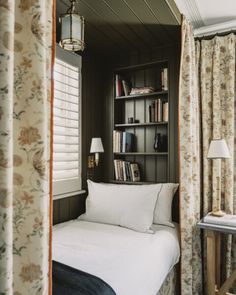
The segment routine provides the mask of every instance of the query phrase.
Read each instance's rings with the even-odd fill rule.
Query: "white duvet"
[[[176,229],[163,226],[154,225],[156,232],[155,234],[147,234],[116,226],[76,220],[74,220],[54,226],[53,233],[53,260],[57,261],[97,276],[106,282],[113,288],[117,295],[156,295],[166,277],[169,272],[178,261],[180,252],[179,247],[178,237]]]

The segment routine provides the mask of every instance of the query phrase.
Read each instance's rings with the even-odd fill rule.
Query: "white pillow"
[[[178,187],[178,184],[172,183],[164,183],[160,184],[156,185],[161,189],[158,189],[159,193],[158,194],[154,215],[154,224],[158,224],[170,226],[174,227],[174,226],[172,222],[172,203],[173,197]]]
[[[156,185],[123,185],[115,184],[95,183],[89,180],[88,181],[88,196],[86,200],[86,213],[80,216],[79,219],[88,221],[118,225],[138,231],[143,232],[153,232],[151,229],[157,197],[157,189]]]

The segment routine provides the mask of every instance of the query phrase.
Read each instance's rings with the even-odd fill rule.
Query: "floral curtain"
[[[200,231],[195,227],[200,218],[201,203],[200,186],[200,140],[199,117],[199,99],[198,90],[197,61],[198,55],[195,46],[192,28],[189,22],[183,17],[182,26],[182,43],[180,72],[179,95],[179,168],[180,190],[180,224],[181,246],[181,264],[180,268],[181,282],[181,295],[202,295],[202,276],[201,253],[201,242]]]
[[[216,198],[216,178],[217,168],[215,162],[206,158],[211,138],[225,138],[232,158],[222,161],[222,208],[229,214],[236,214],[236,139],[235,90],[236,76],[235,78],[236,40],[234,33],[226,36],[217,36],[209,40],[194,41],[191,25],[183,17],[182,30],[182,47],[179,92],[179,149],[180,171],[180,220],[182,256],[181,263],[181,295],[192,295],[203,294],[202,269],[202,255],[200,234],[196,226],[201,217],[214,209]],[[223,275],[228,276],[236,266],[236,241],[235,237],[225,235],[223,242],[221,271]]]
[[[48,294],[49,258],[50,208],[49,185],[49,156],[50,138],[49,133],[51,105],[51,71],[52,29],[52,1],[44,0],[6,0],[0,2],[0,115],[0,260],[0,294],[9,295]]]
[[[236,148],[235,99],[235,69],[236,53],[235,49],[236,43],[236,38],[234,34],[230,34],[225,36],[217,36],[209,40],[196,41],[196,45],[200,51],[201,57],[199,61],[200,92],[201,102],[202,145],[203,151],[202,159],[203,163],[203,214],[205,215],[215,207],[216,193],[216,178],[217,168],[215,162],[207,159],[207,153],[210,142],[212,138],[225,138],[232,158],[222,161],[222,208],[229,214],[236,214]],[[236,269],[236,239],[230,236],[226,236],[222,253],[225,257],[222,260],[222,269],[227,277],[231,273],[232,267]]]

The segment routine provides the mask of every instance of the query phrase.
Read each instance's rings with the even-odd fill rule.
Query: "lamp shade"
[[[90,153],[103,153],[104,151],[104,150],[101,138],[92,138],[90,150]]]
[[[207,156],[207,158],[211,159],[222,158],[230,158],[230,155],[228,147],[225,140],[223,139],[213,139],[210,144]]]

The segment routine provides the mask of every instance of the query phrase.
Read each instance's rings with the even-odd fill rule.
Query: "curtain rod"
[[[224,37],[222,36],[226,36],[232,33],[235,34],[236,34],[236,29],[228,31],[214,33],[207,35],[205,35],[194,37],[195,40],[208,40],[212,39],[217,36]]]
[[[232,33],[235,33],[236,31],[236,21],[234,20],[232,21],[230,21],[222,23],[212,25],[201,27],[197,29],[194,30],[194,37],[199,39],[204,38],[211,38],[217,35],[222,36]]]

